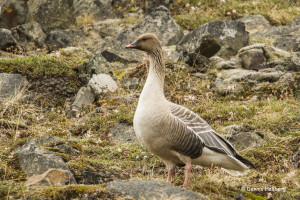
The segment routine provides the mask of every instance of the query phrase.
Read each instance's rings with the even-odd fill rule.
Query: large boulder
[[[202,195],[185,189],[172,186],[170,183],[160,181],[146,180],[134,180],[132,181],[124,182],[118,181],[114,181],[108,184],[108,190],[121,194],[123,197],[128,196],[129,196],[137,200],[146,199],[186,199],[193,200],[208,199]]]
[[[112,6],[112,1],[114,0],[74,0],[74,3],[75,13],[77,17],[83,17],[83,18],[87,16],[91,17],[96,21],[97,21],[109,18],[113,18],[114,16]]]
[[[177,52],[179,52],[181,56],[180,60],[188,60],[189,64],[194,63],[199,59],[205,60],[205,58],[209,58],[216,55],[224,58],[228,58],[237,54],[240,49],[248,44],[249,40],[248,34],[245,28],[245,23],[238,21],[216,21],[208,23],[201,26],[197,29],[193,31],[188,34],[177,44],[176,48]]]
[[[68,167],[61,158],[54,153],[46,150],[40,147],[40,145],[48,141],[52,142],[54,138],[48,138],[44,139],[40,139],[28,141],[26,144],[16,150],[16,154],[18,155],[18,159],[21,167],[27,176],[27,180],[26,184],[29,186],[42,186],[63,185],[76,184],[76,182],[73,175],[70,171]]]
[[[75,47],[81,46],[85,39],[85,37],[84,33],[80,30],[55,30],[53,31],[52,31],[48,34],[47,35],[45,39],[45,43],[50,51],[54,51],[59,49],[62,48],[70,47]]]
[[[17,42],[15,38],[12,35],[11,31],[9,30],[0,28],[0,49],[5,51],[8,49],[6,48],[15,47]]]
[[[0,28],[11,28],[25,23],[28,13],[28,3],[27,5],[28,0],[7,0],[3,5],[1,9],[0,20]]]
[[[74,9],[73,0],[59,0],[55,1],[49,0],[43,0],[41,1],[39,0],[34,3],[33,4],[31,8],[31,20],[37,22],[42,26],[44,31],[46,32],[50,32],[51,30],[60,29],[64,29],[68,28],[72,25],[76,24],[75,10]]]
[[[247,31],[251,34],[256,32],[260,32],[268,29],[271,28],[271,25],[267,19],[261,15],[248,15],[250,16],[246,16],[238,20],[244,23],[246,27],[246,31]]]
[[[118,61],[123,63],[130,62],[136,62],[140,61],[143,56],[142,52],[132,51],[125,50],[125,46],[135,40],[141,35],[148,32],[156,34],[161,41],[163,45],[173,45],[178,43],[183,36],[183,32],[179,26],[173,19],[170,12],[165,6],[160,6],[151,13],[143,20],[138,24],[130,29],[123,32],[119,34],[106,43],[103,48],[105,49],[102,54],[109,62],[113,62]]]
[[[24,48],[29,48],[36,47],[41,48],[45,47],[44,41],[46,37],[46,35],[43,31],[43,30],[39,23],[33,22],[29,23],[27,23],[16,27],[11,29],[12,35],[16,38],[18,45],[22,46]]]
[[[26,79],[22,75],[16,74],[12,74],[0,73],[0,102],[7,98],[12,97],[17,94],[19,90],[23,89],[28,83]]]

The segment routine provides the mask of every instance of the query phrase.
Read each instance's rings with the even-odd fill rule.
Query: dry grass
[[[236,0],[238,1],[230,0],[214,0],[210,1],[202,0],[177,0],[171,9],[175,19],[183,28],[191,30],[194,29],[207,22],[219,20],[233,20],[238,19],[245,16],[253,14],[260,14],[264,16],[269,20],[272,25],[285,25],[291,21],[291,20],[299,15],[299,8],[300,4],[299,1],[295,1],[291,0],[287,1],[275,0],[256,0],[250,1]]]

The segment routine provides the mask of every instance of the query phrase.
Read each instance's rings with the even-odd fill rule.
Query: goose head
[[[126,46],[126,48],[137,49],[143,51],[144,51],[150,54],[156,50],[159,49],[163,48],[162,47],[160,42],[156,35],[149,33],[148,33],[141,35],[139,38],[132,43]]]

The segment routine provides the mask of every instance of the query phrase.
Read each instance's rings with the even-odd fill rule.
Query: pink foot
[[[191,168],[191,163],[186,163],[185,168],[185,178],[183,186],[183,188],[188,189],[189,187],[189,180]]]
[[[174,178],[175,173],[175,169],[171,169],[169,170],[168,171],[168,176],[167,181],[171,183],[173,176]]]

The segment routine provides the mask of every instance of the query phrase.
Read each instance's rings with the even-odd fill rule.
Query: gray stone
[[[61,48],[80,46],[81,43],[85,40],[85,36],[83,32],[80,30],[55,30],[53,31],[52,31],[48,34],[47,35],[45,40],[45,44],[48,46],[49,50],[53,51],[57,50]]]
[[[192,200],[207,199],[207,198],[200,194],[191,191],[176,187],[173,186],[169,183],[160,181],[146,180],[135,180],[131,181],[125,182],[118,181],[114,181],[108,184],[108,190],[119,193],[120,194],[124,197],[128,195],[129,196],[137,200],[144,199],[185,199]]]
[[[250,49],[252,50],[245,51],[241,53],[238,55],[241,60],[241,64],[244,69],[253,70],[259,71],[257,70],[259,70],[267,67],[266,63],[266,59],[264,55],[264,53],[262,49]]]
[[[128,125],[124,123],[116,123],[114,127],[112,128],[111,129],[108,135],[108,136],[112,137],[113,141],[123,143],[130,143],[135,142],[137,141],[133,127],[133,126]]]
[[[8,49],[6,48],[15,47],[17,42],[15,38],[12,35],[11,31],[9,30],[0,28],[0,49],[5,51]]]
[[[260,32],[268,29],[271,28],[271,25],[267,19],[261,15],[248,15],[250,16],[246,16],[238,20],[245,24],[246,30],[247,31],[251,34],[255,33],[256,32]]]
[[[86,105],[90,105],[94,102],[95,98],[95,97],[92,91],[89,87],[82,87],[78,92],[75,98],[75,100],[72,105],[72,110],[75,111],[79,111],[82,107]]]
[[[234,69],[236,68],[235,62],[226,60],[222,61],[221,61],[216,64],[217,69],[221,70]]]
[[[262,135],[261,134],[256,132],[252,129],[249,127],[248,127],[241,125],[229,125],[231,126],[224,127],[222,131],[225,132],[226,136],[226,140],[227,139],[236,147],[243,149],[250,148],[262,143],[263,141]]]
[[[21,89],[24,89],[28,83],[26,79],[22,75],[18,74],[12,74],[0,73],[0,102],[7,98],[12,97],[18,93]]]
[[[298,72],[300,71],[300,52],[295,52],[291,54],[293,55],[292,56],[291,61],[293,65],[288,69]]]
[[[128,89],[134,90],[138,89],[138,88],[140,85],[140,80],[136,78],[123,78],[121,81],[125,88]]]
[[[259,32],[252,34],[252,37],[256,38],[265,42],[267,42],[273,44],[274,46],[284,50],[291,51],[300,51],[300,25],[296,25],[294,26],[289,26],[273,27],[267,30],[260,32]]]
[[[22,46],[24,48],[28,49],[34,47],[42,48],[45,47],[44,41],[46,37],[46,35],[43,31],[41,26],[38,23],[34,22],[30,22],[32,23],[27,23],[16,27],[11,29],[12,33],[12,35],[16,38],[18,45]]]
[[[26,20],[28,12],[28,6],[27,1],[29,0],[7,0],[3,5],[1,9],[0,20],[0,28],[5,28],[9,29],[18,25],[24,24]]]
[[[90,80],[88,84],[88,88],[89,86],[93,92],[96,96],[97,98],[102,94],[109,92],[115,92],[118,88],[117,83],[113,80],[111,76],[106,74],[100,74],[96,75],[94,74],[92,78]]]
[[[223,58],[228,58],[237,54],[238,50],[243,47],[247,45],[249,40],[248,33],[246,32],[244,23],[239,21],[216,21],[208,23],[201,26],[197,29],[191,32],[184,37],[178,44],[176,48],[177,52],[181,53],[182,58],[180,59],[184,60],[184,58],[189,57],[192,59],[192,57],[201,56],[208,58],[215,56],[219,56]]]
[[[113,71],[111,69],[109,64],[103,56],[96,53],[93,58],[92,58],[85,62],[80,66],[79,67],[79,76],[82,81],[86,84],[88,83],[91,78],[92,78],[93,74],[97,75],[98,74],[108,74],[114,77]]]
[[[256,70],[256,71],[267,68],[272,68],[276,66],[277,65],[288,65],[291,56],[290,53],[280,49],[264,44],[254,44],[243,48],[239,50],[237,57],[237,61],[241,66],[242,68],[252,70]]]
[[[84,17],[86,16],[93,17],[94,20],[97,21],[109,18],[113,18],[114,17],[114,13],[112,7],[112,0],[74,0],[74,3],[75,13],[77,17]]]
[[[28,178],[26,182],[26,186],[29,187],[40,187],[59,186],[63,186],[72,184],[76,184],[75,180],[72,174],[68,170],[56,169],[50,169],[45,172],[39,175],[34,175]]]
[[[117,61],[123,63],[138,62],[145,56],[142,52],[124,49],[126,45],[131,43],[137,39],[141,35],[148,32],[156,34],[161,41],[163,45],[173,45],[178,43],[183,36],[183,32],[179,26],[173,19],[170,12],[165,6],[160,6],[152,12],[143,20],[135,26],[119,34],[115,37],[110,40],[105,44],[103,48],[106,49],[101,53],[109,62],[113,62]]]
[[[16,150],[18,157],[19,162],[22,169],[28,177],[27,185],[35,185],[41,183],[45,186],[49,186],[54,183],[60,185],[77,184],[72,174],[67,166],[62,159],[54,153],[41,148],[40,145],[47,141],[47,139],[42,140],[33,140],[26,142],[26,144]]]
[[[49,0],[44,0],[42,1],[37,1],[36,5],[32,7],[32,20],[37,22],[42,26],[44,31],[47,33],[51,31],[51,30],[60,29],[66,29],[70,27],[71,25],[75,25],[76,21],[75,12],[73,4],[73,0],[55,0],[57,1]]]

